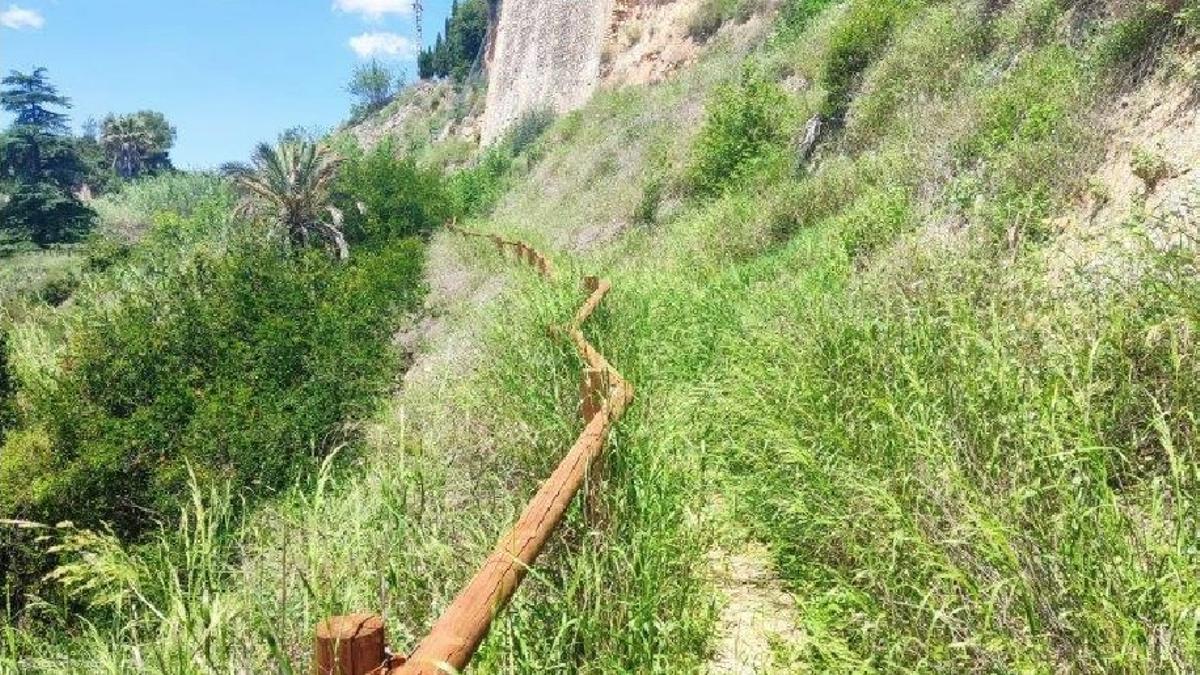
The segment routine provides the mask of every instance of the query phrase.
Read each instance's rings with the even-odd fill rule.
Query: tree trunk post
[[[366,675],[381,666],[386,661],[384,624],[381,617],[368,614],[355,614],[330,618],[318,623],[315,634],[315,651],[313,663],[313,675]]]

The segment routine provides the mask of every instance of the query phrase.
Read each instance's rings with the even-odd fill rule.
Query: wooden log
[[[385,662],[385,633],[383,621],[379,616],[367,614],[354,614],[329,618],[319,623],[315,632],[315,648],[313,668],[314,675],[365,675],[378,668]]]
[[[581,414],[585,425],[591,422],[595,415],[601,411],[608,392],[607,372],[586,366],[582,371],[581,394]]]
[[[585,521],[592,529],[600,530],[606,527],[608,516],[602,496],[602,484],[606,461],[604,453],[599,453],[588,472],[583,498],[583,505]],[[581,412],[584,424],[588,424],[598,415],[605,411],[605,403],[610,390],[608,372],[586,366],[582,371],[581,394]]]
[[[587,472],[601,451],[608,432],[610,415],[606,405],[604,410],[593,418],[567,455],[529,503],[512,530],[501,538],[490,557],[435,624],[428,635],[404,665],[391,670],[391,675],[436,675],[446,672],[444,665],[460,671],[465,667],[486,635],[495,615],[505,607],[529,568],[542,550],[584,481]]]

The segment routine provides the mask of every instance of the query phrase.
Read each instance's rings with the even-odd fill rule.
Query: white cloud
[[[404,16],[408,16],[413,13],[412,0],[334,0],[334,8],[343,12],[362,14],[368,18],[378,20],[388,14],[396,14]]]
[[[45,22],[43,16],[39,13],[33,10],[26,9],[13,4],[6,10],[0,12],[0,25],[15,30],[32,29],[36,30],[42,28]]]
[[[380,32],[366,33],[354,37],[349,40],[350,47],[362,58],[370,58],[380,56],[386,56],[398,58],[411,58],[416,56],[419,50],[415,42],[406,37],[392,33]]]

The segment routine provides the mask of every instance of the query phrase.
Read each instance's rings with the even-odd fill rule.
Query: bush
[[[1143,3],[1137,3],[1129,15],[1117,21],[1098,43],[1097,50],[1099,65],[1107,69],[1115,69],[1126,73],[1154,58],[1172,31],[1177,25],[1174,16],[1162,0]]]
[[[997,231],[1024,230],[1039,237],[1046,235],[1041,222],[1049,216],[1058,197],[1082,186],[1083,166],[1092,158],[1090,139],[1076,116],[1085,81],[1079,56],[1067,47],[1056,46],[1042,49],[1029,55],[996,86],[980,99],[982,109],[976,128],[960,146],[958,154],[964,162],[976,164],[979,176],[984,220]]]
[[[337,202],[345,217],[347,239],[352,243],[375,245],[410,236],[426,236],[451,217],[451,204],[440,172],[419,168],[412,159],[400,157],[393,143],[389,141],[379,145],[368,154],[352,156],[342,168],[337,187]]]
[[[553,111],[547,108],[539,108],[523,113],[506,135],[504,142],[513,158],[518,157],[529,151],[553,123],[555,119],[555,115]]]
[[[789,0],[781,7],[779,22],[783,30],[787,31],[793,34],[800,32],[807,26],[810,21],[835,2],[835,0]]]
[[[1131,164],[1131,169],[1134,175],[1142,181],[1148,193],[1154,192],[1160,182],[1170,177],[1172,172],[1170,164],[1159,154],[1139,147],[1134,149]]]
[[[897,25],[908,18],[919,4],[916,0],[854,0],[831,34],[829,50],[826,56],[820,78],[828,93],[823,112],[834,123],[840,123],[849,107],[860,76],[888,43]]]
[[[105,195],[91,204],[97,213],[101,233],[128,242],[136,241],[146,234],[160,215],[170,213],[189,218],[201,210],[209,210],[214,206],[232,212],[236,199],[228,180],[214,174],[173,172],[131,182],[125,183],[118,192]],[[197,222],[208,222],[202,218]]]
[[[778,85],[767,80],[757,68],[747,67],[738,80],[718,88],[707,106],[706,120],[695,145],[693,161],[689,169],[688,182],[697,194],[712,196],[723,192],[763,165],[771,154],[780,152],[786,145],[789,135],[789,123],[792,116],[787,96]]]
[[[341,265],[314,251],[289,257],[275,246],[248,237],[228,252],[204,249],[162,273],[145,274],[76,299],[57,358],[58,368],[38,381],[21,381],[22,429],[0,451],[0,518],[55,522],[67,519],[92,529],[104,523],[122,538],[137,537],[155,522],[171,518],[187,488],[189,469],[203,481],[227,481],[253,499],[290,484],[313,461],[343,439],[343,422],[366,415],[396,368],[389,340],[397,311],[414,305],[418,298],[423,246],[411,239],[381,244]],[[8,562],[26,572],[45,564],[24,559]],[[19,586],[30,578],[8,578]]]

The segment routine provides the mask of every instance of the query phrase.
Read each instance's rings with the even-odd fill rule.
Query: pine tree
[[[92,213],[75,196],[73,190],[82,181],[85,171],[75,143],[68,133],[68,118],[64,111],[71,108],[70,100],[58,94],[56,88],[47,81],[45,68],[37,68],[30,75],[14,71],[0,81],[0,107],[14,115],[15,119],[0,148],[0,173],[15,184],[12,193],[0,210],[0,225],[11,235],[31,240],[41,246],[77,238],[90,223]]]

